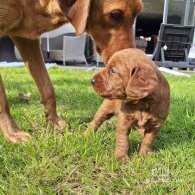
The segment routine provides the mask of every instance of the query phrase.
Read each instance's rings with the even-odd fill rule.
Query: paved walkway
[[[88,66],[82,65],[75,66],[77,65],[73,66],[74,65],[70,66],[71,65],[65,66],[61,65],[57,65],[58,68],[65,69],[80,70],[84,70],[88,71],[92,70],[90,71],[95,70],[101,70],[105,67],[103,66],[102,65],[98,67],[97,66],[93,66],[95,65],[93,64]]]

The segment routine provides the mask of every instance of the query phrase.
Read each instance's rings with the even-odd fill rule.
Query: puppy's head
[[[112,58],[109,60],[108,64],[105,69],[101,72],[95,75],[92,80],[92,84],[97,94],[105,98],[112,99],[119,99],[132,101],[136,101],[141,99],[149,95],[155,91],[157,87],[158,79],[156,74],[157,70],[156,65],[150,60],[148,58],[143,52],[137,49],[125,49],[127,50],[120,51],[114,54]]]

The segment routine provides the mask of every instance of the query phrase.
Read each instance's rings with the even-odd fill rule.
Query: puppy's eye
[[[132,73],[131,71],[131,76],[133,76],[135,74],[136,70],[136,68],[133,68]]]
[[[118,22],[122,21],[124,16],[122,11],[120,10],[113,10],[110,14],[111,18],[115,21]]]

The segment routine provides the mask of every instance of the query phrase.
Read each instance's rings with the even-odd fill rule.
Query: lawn
[[[113,153],[115,141],[116,117],[105,123],[97,133],[84,137],[83,132],[89,122],[102,101],[93,91],[90,85],[90,80],[94,72],[63,70],[54,68],[49,70],[49,73],[53,82],[57,98],[58,114],[70,124],[69,128],[59,131],[52,130],[45,122],[43,111],[43,106],[40,106],[40,98],[37,90],[25,68],[10,68],[8,69],[0,69],[8,97],[12,115],[19,126],[32,135],[32,140],[25,144],[14,145],[4,140],[0,134],[0,194],[7,194],[11,195],[24,194],[135,194],[195,194],[195,75],[190,78],[182,77],[166,76],[171,86],[171,106],[169,116],[154,144],[155,154],[144,158],[138,156],[137,151],[139,140],[139,136],[136,131],[132,131],[130,135],[130,160],[125,162],[119,162],[114,158]],[[19,93],[30,93],[30,102],[24,102],[20,97]]]

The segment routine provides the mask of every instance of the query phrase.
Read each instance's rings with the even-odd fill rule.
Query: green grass
[[[70,123],[71,128],[60,131],[56,131],[49,128],[45,122],[43,111],[43,106],[40,106],[39,100],[40,100],[39,94],[28,73],[25,68],[11,69],[0,69],[8,97],[12,115],[19,126],[32,135],[32,140],[26,144],[14,145],[6,141],[0,135],[0,194],[37,194],[138,194],[195,194],[195,75],[190,78],[167,76],[171,87],[171,106],[169,116],[154,144],[155,154],[144,158],[137,155],[137,149],[139,141],[139,136],[135,130],[130,135],[130,160],[126,162],[119,162],[114,158],[113,153],[115,145],[115,140],[116,118],[105,123],[97,133],[84,137],[82,133],[92,118],[95,112],[102,101],[93,91],[90,85],[90,80],[93,74],[82,71],[76,71],[56,69],[50,69],[49,73],[53,82],[56,93],[57,99],[58,112],[62,118]],[[22,101],[17,93],[31,93],[29,104]]]

